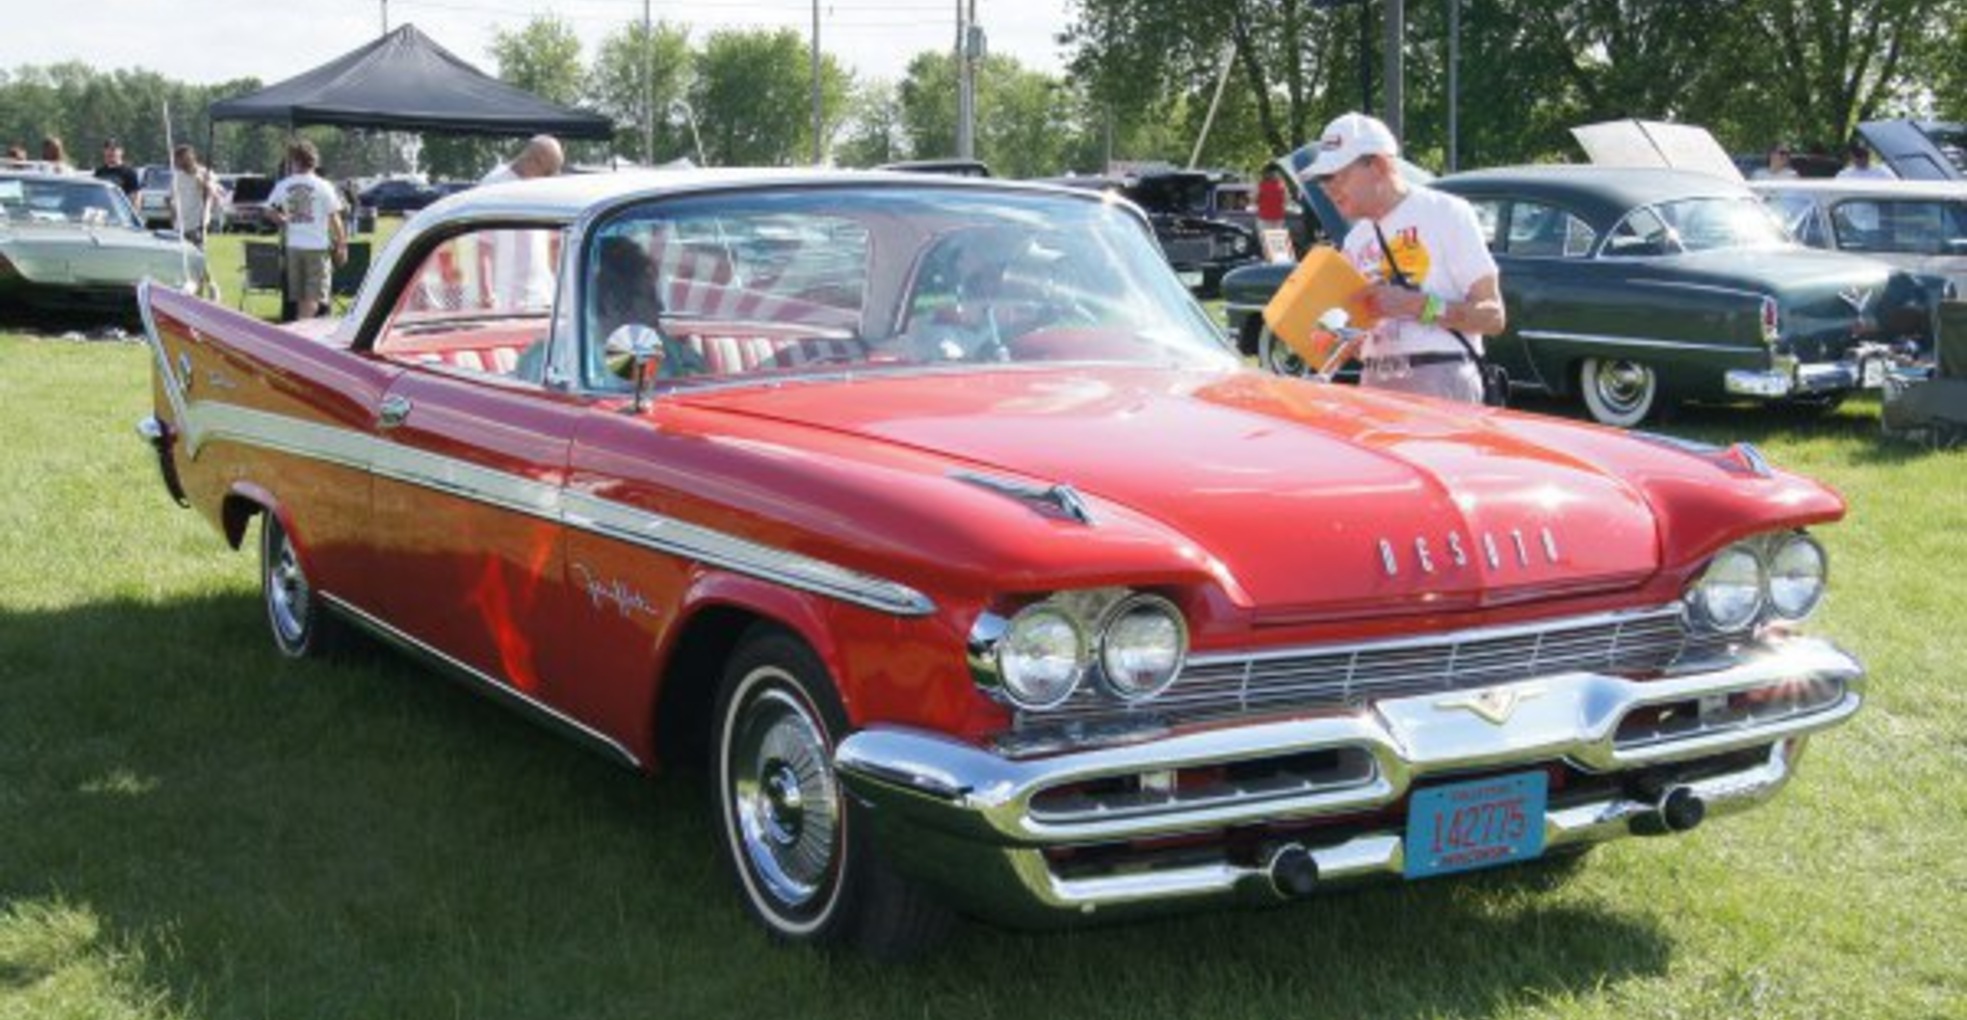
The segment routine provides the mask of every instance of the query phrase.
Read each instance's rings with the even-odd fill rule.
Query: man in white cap
[[[1475,403],[1483,402],[1481,365],[1483,337],[1503,331],[1506,322],[1497,269],[1472,206],[1460,198],[1431,188],[1409,185],[1396,164],[1400,146],[1384,122],[1364,114],[1348,113],[1330,122],[1320,138],[1318,156],[1303,174],[1318,184],[1352,226],[1343,242],[1344,256],[1372,282],[1365,299],[1380,317],[1364,347],[1362,385]]]

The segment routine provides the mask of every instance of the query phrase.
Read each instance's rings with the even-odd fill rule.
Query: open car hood
[[[1211,564],[1235,596],[1271,612],[1335,612],[1399,603],[1443,609],[1632,584],[1658,569],[1660,544],[1653,513],[1642,494],[1591,460],[1533,441],[1489,415],[1427,401],[1240,372],[1212,376],[1155,369],[1089,369],[981,372],[945,379],[863,377],[843,384],[732,390],[676,396],[694,406],[769,418],[932,453],[948,461],[951,485],[976,472],[1041,487],[1066,483],[1087,500],[1099,536],[1160,544]]]
[[[1698,126],[1627,118],[1571,128],[1571,132],[1593,164],[1606,167],[1679,169],[1704,173],[1734,181],[1744,181],[1740,169],[1706,129]]]

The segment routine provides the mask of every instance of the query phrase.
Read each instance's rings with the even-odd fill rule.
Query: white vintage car
[[[126,196],[110,183],[74,173],[0,170],[0,311],[36,313],[84,313],[135,320],[137,314],[135,285],[146,277],[177,288],[204,275],[204,253],[174,236],[144,229]]]

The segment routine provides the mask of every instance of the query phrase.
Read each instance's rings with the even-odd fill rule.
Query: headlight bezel
[[[1178,602],[1154,591],[1115,587],[1059,591],[1026,599],[1005,600],[999,609],[985,609],[973,626],[968,640],[968,656],[973,683],[989,697],[1019,711],[1042,712],[1090,696],[1110,705],[1142,705],[1151,702],[1177,683],[1187,663],[1191,628]],[[1117,640],[1114,629],[1144,610],[1158,613],[1174,626],[1177,646],[1173,665],[1153,688],[1131,688],[1109,677],[1107,663],[1110,642]],[[1047,686],[1041,691],[1022,681],[1019,665],[1010,658],[1020,632],[1053,615],[1074,628],[1078,641],[1072,680],[1060,691]]]
[[[1710,557],[1683,592],[1682,600],[1691,622],[1701,629],[1720,634],[1748,634],[1770,623],[1796,624],[1810,617],[1821,605],[1828,591],[1829,558],[1824,546],[1804,529],[1796,528],[1760,534],[1729,544]],[[1720,574],[1731,566],[1737,569],[1752,563],[1756,590],[1751,612],[1719,613],[1712,585],[1731,583]],[[1813,584],[1808,585],[1807,599],[1778,600],[1777,560],[1797,550],[1806,550],[1817,566]]]

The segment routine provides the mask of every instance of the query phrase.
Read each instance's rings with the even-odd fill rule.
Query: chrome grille
[[[1022,714],[1021,724],[1036,725],[1146,714],[1164,718],[1190,719],[1265,711],[1342,707],[1384,698],[1481,687],[1573,671],[1631,674],[1658,671],[1688,659],[1706,657],[1726,650],[1727,638],[1689,632],[1677,604],[1649,610],[1557,620],[1528,626],[1471,630],[1413,638],[1242,655],[1213,655],[1194,658],[1174,685],[1160,697],[1132,707],[1111,700],[1089,685],[1060,707]]]

